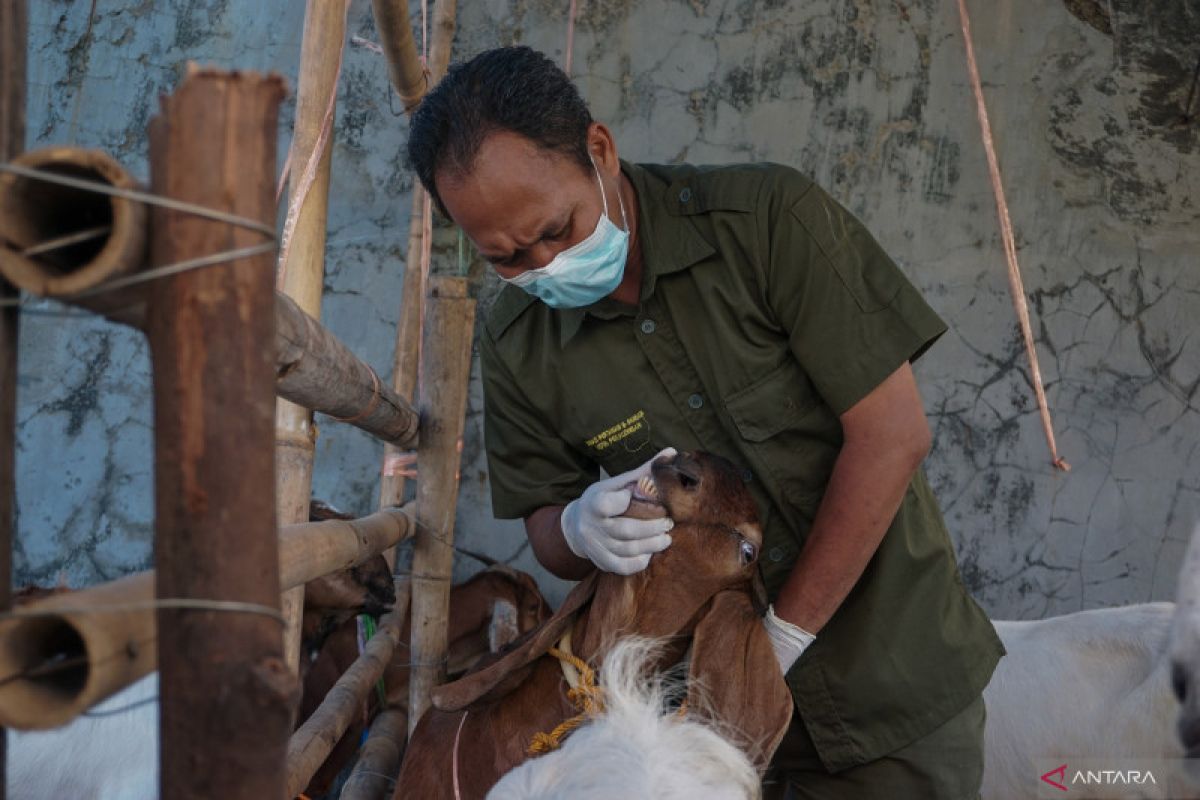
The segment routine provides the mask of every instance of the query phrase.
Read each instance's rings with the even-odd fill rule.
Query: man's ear
[[[714,720],[722,733],[732,738],[761,770],[765,770],[788,727],[793,710],[793,702],[761,618],[754,610],[750,597],[744,589],[725,590],[716,595],[695,630],[689,672],[688,713],[698,713]]]

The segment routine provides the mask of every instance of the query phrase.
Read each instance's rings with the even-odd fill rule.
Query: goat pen
[[[391,386],[319,323],[333,113],[348,4],[343,0],[308,0],[306,11],[287,217],[276,278],[270,269],[275,243],[276,122],[284,84],[275,76],[191,67],[150,126],[151,187],[143,189],[105,154],[63,147],[23,154],[26,2],[19,0],[0,9],[0,229],[0,627],[0,724],[28,728],[60,725],[155,669],[160,669],[160,794],[174,798],[290,798],[304,788],[392,657],[406,610],[412,613],[410,713],[415,722],[444,671],[451,550],[474,312],[465,277],[428,277],[431,203],[415,192]],[[145,332],[152,352],[155,420],[155,570],[8,610],[11,551],[18,290],[71,304]],[[415,580],[397,579],[397,604],[359,658],[306,724],[292,732],[304,582],[362,562],[413,536]],[[386,458],[417,449],[421,466],[414,502],[404,506],[404,477],[383,475],[379,512],[353,521],[306,522],[316,436],[314,409],[360,428],[385,443]],[[448,66],[455,2],[436,3],[431,51],[421,66],[405,3],[372,0],[394,87],[410,113]],[[407,721],[402,710],[383,709],[342,798],[381,798],[398,768]]]

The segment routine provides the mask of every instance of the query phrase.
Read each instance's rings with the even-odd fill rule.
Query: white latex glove
[[[778,617],[775,613],[772,605],[770,605],[763,621],[783,674],[786,675],[803,652],[815,640],[816,635]]]
[[[646,568],[652,555],[668,547],[672,539],[667,533],[675,524],[670,518],[643,520],[618,516],[628,511],[632,494],[625,486],[650,474],[651,463],[659,457],[676,455],[674,448],[666,448],[636,469],[594,483],[586,489],[582,496],[568,504],[561,515],[561,525],[568,547],[578,556],[590,560],[601,570],[626,575],[638,572]]]

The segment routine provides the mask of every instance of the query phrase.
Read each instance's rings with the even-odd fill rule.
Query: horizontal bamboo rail
[[[154,606],[155,571],[147,571],[94,587],[48,597],[24,606],[21,612],[38,614],[0,620],[0,725],[23,729],[44,729],[65,724],[86,709],[154,670],[156,630]],[[355,566],[412,535],[414,510],[411,504],[402,509],[388,509],[360,519],[302,523],[281,528],[279,537],[280,581],[282,589],[295,587],[333,571]],[[75,664],[70,668],[52,668],[56,664]],[[23,673],[28,677],[8,680]]]
[[[380,712],[372,722],[367,739],[360,749],[358,759],[342,790],[339,800],[384,800],[392,796],[402,757],[407,734],[407,714],[399,709],[389,708]]]
[[[149,228],[143,202],[47,183],[27,177],[0,173],[0,274],[26,292],[71,303],[143,330],[148,284],[135,284],[113,292],[76,297],[111,280],[142,270],[146,265],[146,244]],[[389,444],[404,448],[415,447],[419,419],[411,404],[379,379],[373,369],[354,355],[341,341],[286,295],[277,292],[275,307],[277,395],[298,405],[348,422]],[[103,152],[60,147],[28,152],[15,160],[17,164],[122,188],[136,188],[128,172]],[[35,253],[29,249],[91,231],[93,238],[68,246]]]
[[[298,405],[318,411],[354,425],[388,443],[403,447],[415,446],[418,427],[418,416],[412,405],[381,381],[373,370],[356,356],[318,321],[304,312],[286,295],[276,294],[277,391],[280,396]]]
[[[410,594],[405,581],[396,580],[396,603],[393,609],[381,619],[375,635],[368,641],[359,657],[332,687],[316,710],[292,735],[287,749],[287,797],[293,797],[303,790],[326,759],[361,708],[369,693],[382,676],[400,640],[402,628],[407,620]]]

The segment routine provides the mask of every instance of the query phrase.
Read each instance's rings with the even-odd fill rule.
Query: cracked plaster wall
[[[917,369],[936,439],[927,465],[960,554],[965,580],[995,616],[1037,617],[1089,607],[1172,597],[1183,547],[1200,510],[1199,268],[1200,97],[1186,110],[1200,35],[1200,11],[1183,0],[972,1],[976,42],[1061,449],[1075,469],[1065,477],[1050,468],[1007,291],[1000,240],[951,0],[772,0],[588,0],[580,4],[574,73],[597,118],[612,124],[624,156],[637,160],[719,162],[765,159],[789,163],[811,174],[864,219],[952,327]],[[137,335],[96,320],[28,315],[23,319],[19,408],[17,581],[89,583],[148,566],[152,523],[151,422],[147,350]],[[285,0],[99,0],[31,2],[28,146],[70,142],[104,149],[144,177],[147,120],[190,58],[231,67],[277,70],[295,81],[304,4]],[[412,179],[402,158],[408,125],[389,98],[383,57],[348,46],[339,99],[323,315],[328,325],[372,365],[389,366],[401,283]],[[558,56],[564,43],[566,1],[487,0],[460,4],[456,59],[497,44],[527,43]],[[490,520],[477,369],[468,413],[457,536],[465,544],[533,570],[520,524]],[[360,432],[321,418],[314,492],[357,514],[374,508],[380,447]],[[369,2],[353,0],[349,32],[374,39]],[[281,154],[287,143],[294,102],[282,113]],[[553,600],[561,599],[565,584],[540,575]],[[476,567],[460,559],[459,579]],[[482,306],[496,289],[487,281]]]

